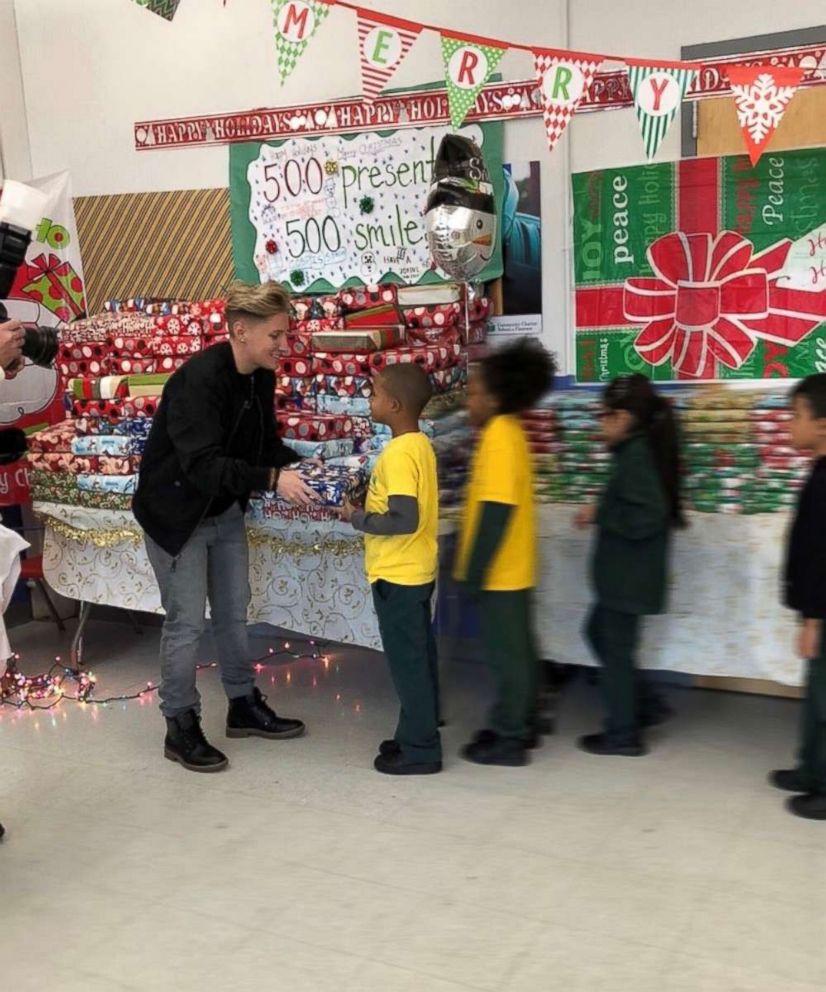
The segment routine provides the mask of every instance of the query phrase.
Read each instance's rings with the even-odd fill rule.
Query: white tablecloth
[[[666,616],[646,618],[642,663],[645,667],[697,674],[735,676],[800,684],[802,667],[793,655],[794,619],[779,603],[779,577],[787,514],[749,516],[693,514],[690,528],[675,537],[671,610]],[[360,554],[320,550],[297,556],[287,552],[276,554],[268,540],[290,542],[300,539],[311,546],[333,538],[352,539],[354,532],[341,523],[309,524],[272,520],[264,524],[250,523],[252,601],[249,619],[315,637],[380,649],[380,640]],[[131,514],[99,510],[83,510],[42,503],[34,507],[47,516],[43,569],[49,585],[68,598],[150,612],[160,612],[157,587],[142,544],[124,541],[106,548],[56,532],[47,522],[50,516],[80,529],[138,529]],[[570,523],[577,508],[569,505],[545,505],[540,508],[541,581],[537,596],[537,620],[542,656],[566,663],[588,664],[592,662],[580,633],[591,600],[587,577],[588,545],[592,535],[575,531]]]
[[[795,619],[780,603],[780,576],[788,514],[744,515],[690,514],[690,528],[675,534],[669,614],[646,619],[641,661],[644,667],[704,675],[735,676],[800,685],[803,665],[794,657]],[[543,656],[565,663],[585,664],[591,661],[580,631],[591,601],[587,577],[588,547],[593,535],[574,530],[571,521],[578,507],[563,505],[542,505],[540,515],[542,575],[538,595],[538,627]]]
[[[341,553],[341,549],[325,548],[314,550],[314,546],[337,541],[351,543],[357,538],[350,527],[339,522],[295,522],[276,519],[261,523],[249,522],[251,599],[249,623],[265,622],[290,631],[324,639],[380,649],[381,643],[360,553]],[[78,531],[139,531],[132,513],[107,510],[91,510],[37,502],[34,508],[45,520],[44,576],[54,590],[71,599],[153,613],[161,613],[158,588],[143,544],[127,538],[109,547],[100,547],[91,540],[68,536],[49,524],[54,519]],[[307,553],[276,552],[279,542],[300,542],[307,545]]]

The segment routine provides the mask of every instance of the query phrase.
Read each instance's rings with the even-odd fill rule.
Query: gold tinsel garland
[[[277,536],[251,530],[248,534],[249,544],[256,547],[267,546],[274,555],[288,555],[298,558],[313,554],[331,554],[335,557],[344,557],[361,552],[363,545],[361,538],[326,537],[319,541],[286,540]],[[93,530],[77,528],[49,514],[39,513],[39,517],[47,527],[64,538],[76,542],[88,542],[100,548],[110,548],[122,542],[128,542],[136,546],[144,540],[142,532],[129,527],[104,530]]]

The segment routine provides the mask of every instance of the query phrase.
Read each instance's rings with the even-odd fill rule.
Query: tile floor
[[[653,752],[644,759],[598,759],[576,751],[574,737],[597,724],[595,691],[580,681],[562,699],[558,731],[525,769],[480,768],[456,759],[457,749],[480,723],[486,692],[484,674],[473,664],[455,664],[447,670],[446,770],[441,776],[403,780],[381,777],[370,769],[376,743],[393,729],[394,701],[380,655],[331,647],[331,662],[303,661],[267,667],[260,677],[283,713],[304,717],[311,730],[306,739],[276,743],[222,739],[223,701],[215,671],[201,675],[206,731],[231,757],[231,769],[216,776],[196,776],[161,758],[162,724],[154,702],[97,709],[64,704],[53,714],[1,714],[0,815],[9,832],[0,852],[0,987],[6,992],[213,992],[458,992],[469,989],[515,992],[798,992],[826,989],[826,825],[795,820],[783,811],[783,797],[765,785],[765,772],[789,761],[797,714],[793,702],[685,690],[672,693],[680,716],[652,739]],[[125,625],[98,621],[91,624],[86,659],[99,675],[99,694],[136,688],[155,675],[156,628],[139,638]],[[51,625],[40,623],[14,629],[14,642],[28,668],[57,645]]]

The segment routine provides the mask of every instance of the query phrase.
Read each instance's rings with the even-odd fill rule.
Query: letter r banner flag
[[[548,52],[536,51],[535,56],[535,66],[543,101],[543,117],[551,151],[583,98],[589,90],[601,62],[594,60],[560,57]]]
[[[480,91],[500,62],[507,49],[478,44],[459,37],[442,34],[441,39],[450,114],[452,126],[457,129],[461,126],[468,114],[475,104]]]

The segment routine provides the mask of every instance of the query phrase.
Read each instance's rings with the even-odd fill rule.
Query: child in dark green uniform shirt
[[[577,526],[596,525],[597,531],[591,570],[596,599],[587,623],[586,636],[602,668],[601,682],[607,715],[605,732],[582,737],[579,745],[589,753],[636,756],[646,752],[640,728],[659,721],[665,705],[650,696],[644,700],[644,687],[634,667],[640,632],[640,616],[664,612],[670,529],[684,525],[680,502],[677,423],[670,403],[656,393],[646,377],[638,374],[614,379],[603,391],[601,417],[604,440],[613,455],[613,471],[597,505],[586,507],[577,515]]]
[[[814,459],[810,475],[802,491],[789,535],[784,580],[784,601],[800,618],[798,653],[807,665],[806,693],[803,703],[800,752],[797,768],[774,771],[769,780],[778,788],[799,794],[789,798],[788,809],[795,815],[810,819],[826,820],[826,639],[823,632],[826,615],[826,458],[826,374],[814,374],[800,382],[792,394],[793,418],[790,425],[791,444],[799,450],[813,451]]]

